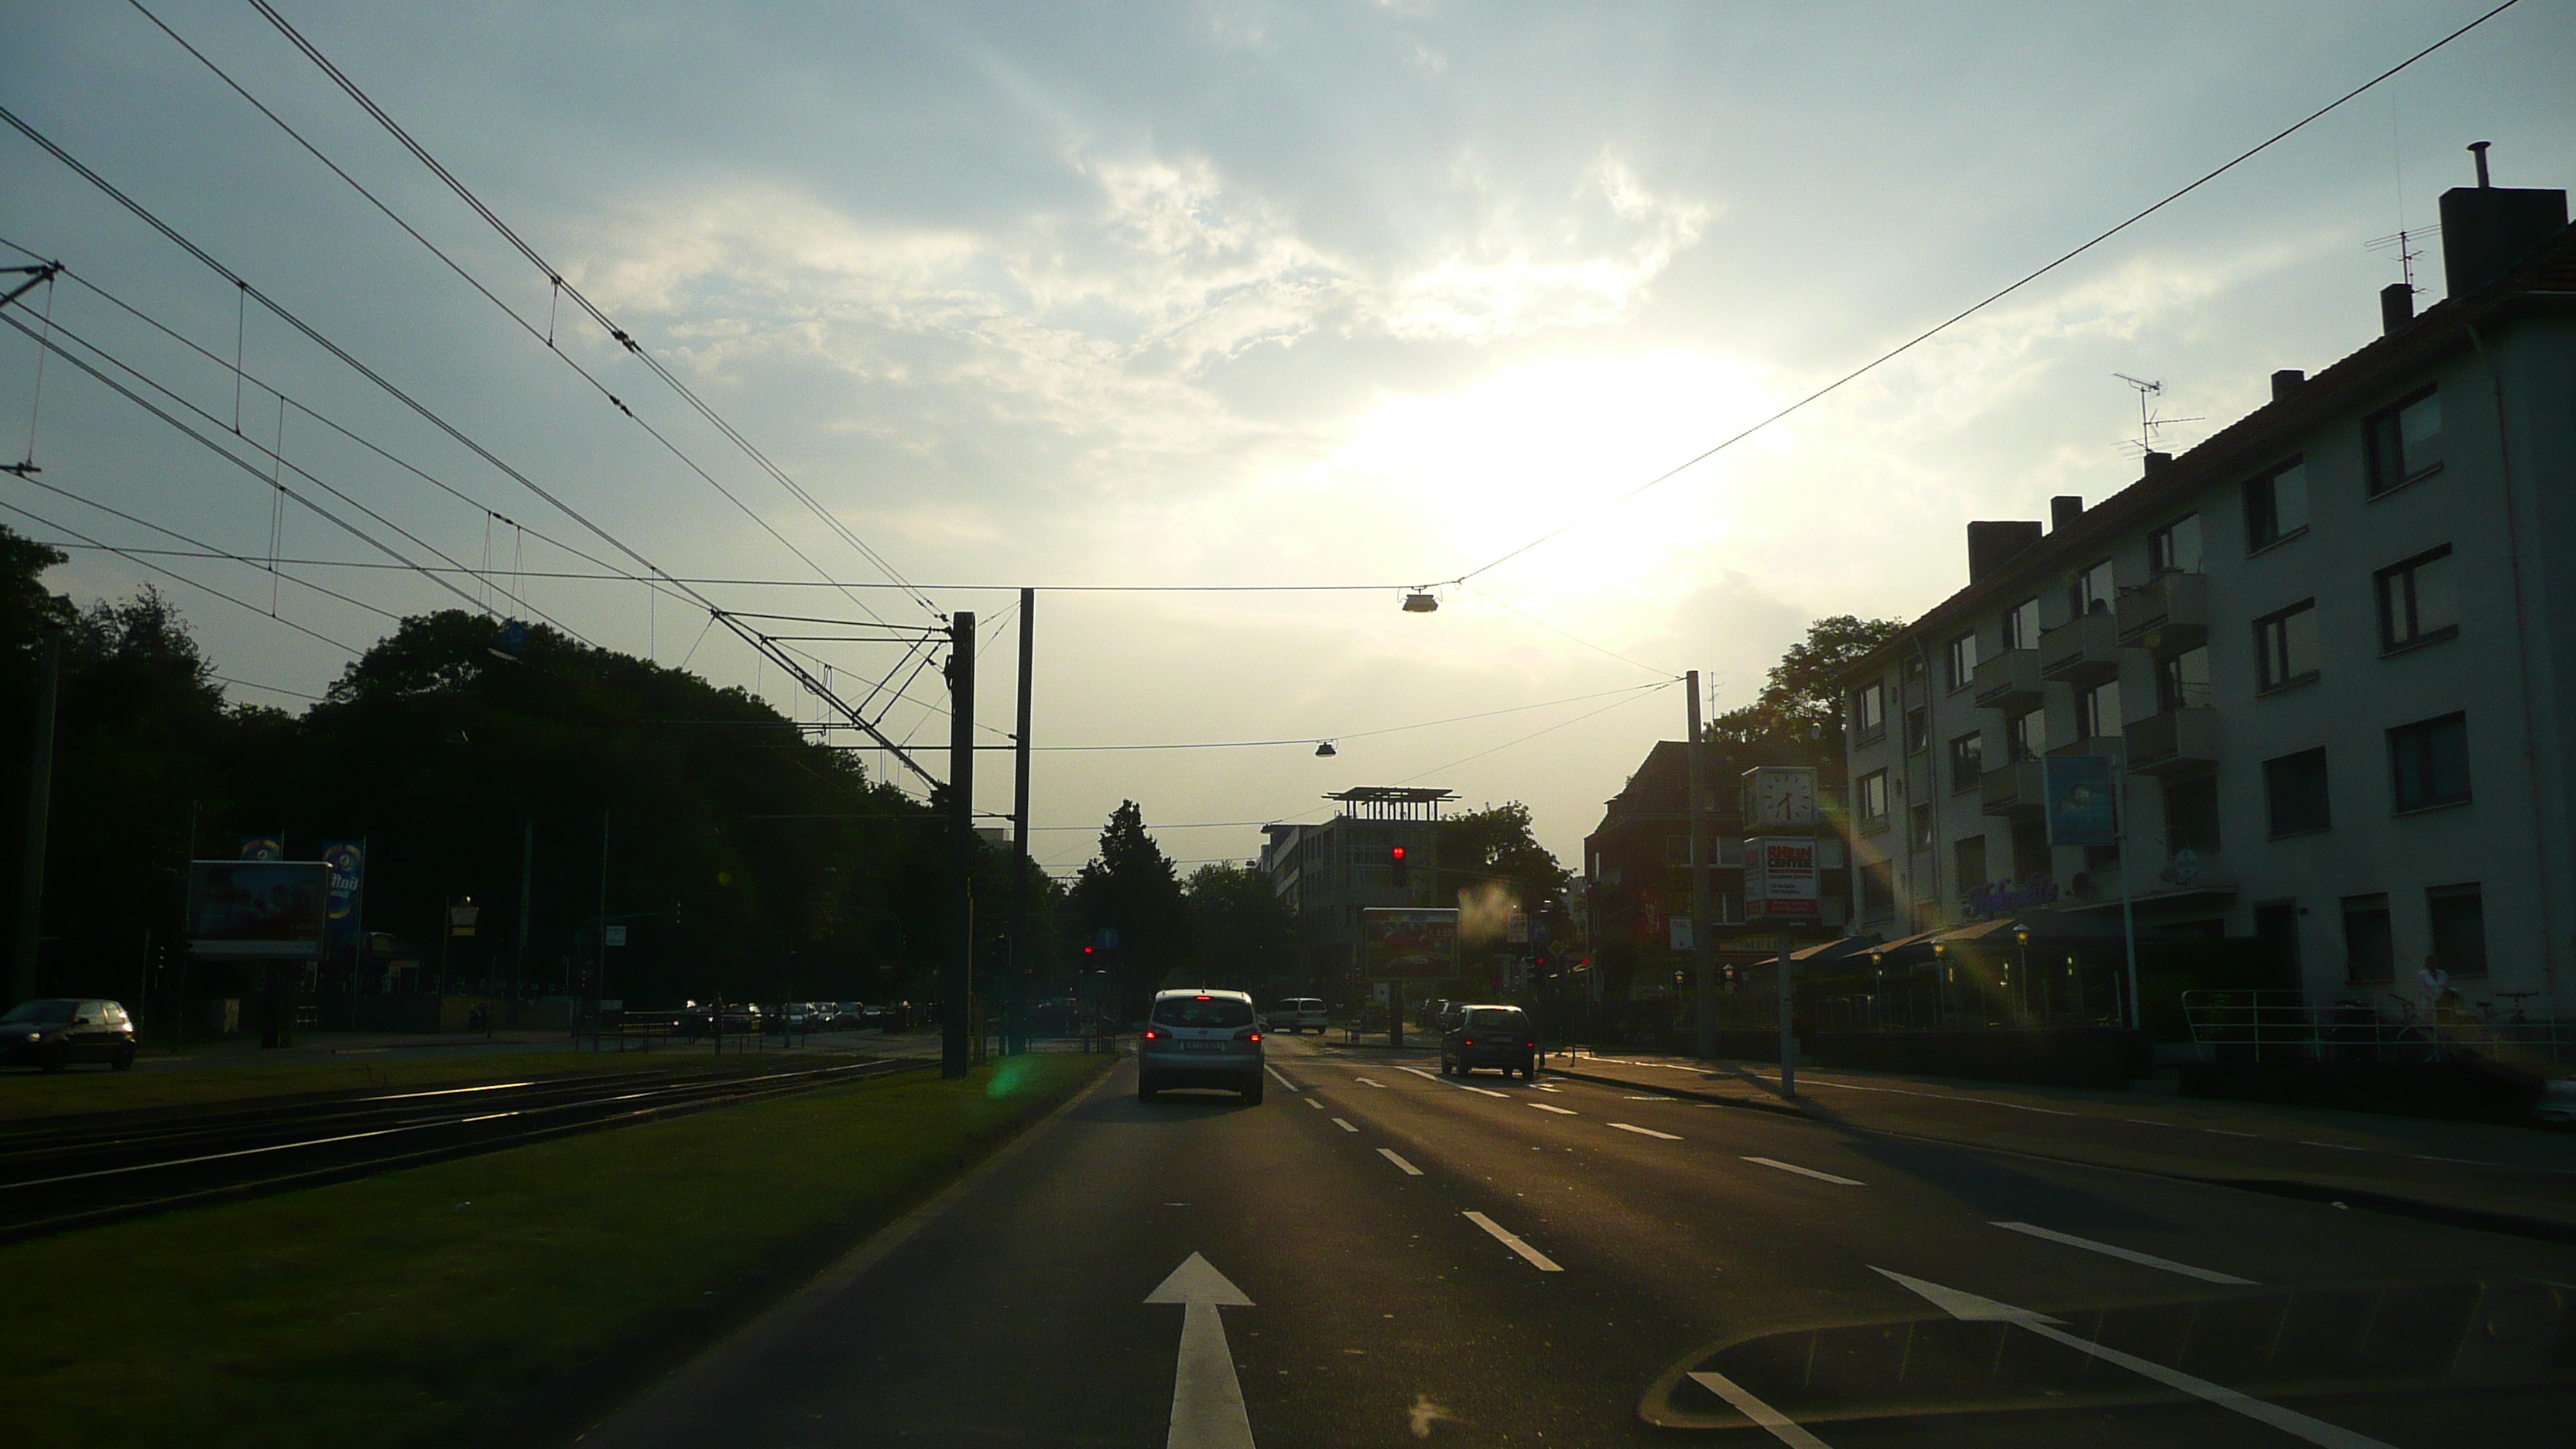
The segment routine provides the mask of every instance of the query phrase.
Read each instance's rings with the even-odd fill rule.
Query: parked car
[[[63,1071],[76,1062],[102,1062],[119,1071],[131,1069],[137,1050],[133,1020],[118,1001],[93,999],[49,998],[21,1002],[0,1019],[0,1061],[37,1066],[49,1072]]]
[[[1236,1090],[1250,1103],[1258,1104],[1264,1098],[1264,1055],[1251,998],[1244,992],[1208,989],[1158,991],[1141,1030],[1138,1049],[1138,1098],[1151,1103],[1162,1090],[1177,1088],[1211,1088]]]
[[[1286,998],[1272,1004],[1268,1012],[1272,1030],[1296,1034],[1311,1030],[1321,1033],[1329,1027],[1325,1003],[1317,997]]]
[[[1464,1004],[1452,1007],[1445,1020],[1441,1042],[1440,1071],[1445,1075],[1464,1075],[1482,1067],[1499,1067],[1507,1078],[1516,1071],[1526,1080],[1534,1078],[1538,1041],[1534,1024],[1520,1007],[1490,1004]]]

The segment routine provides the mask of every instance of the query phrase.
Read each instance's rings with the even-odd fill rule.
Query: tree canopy
[[[1842,707],[1836,681],[1851,664],[1893,639],[1903,625],[1896,619],[1862,619],[1850,614],[1813,620],[1804,639],[1791,645],[1767,676],[1765,684],[1752,703],[1717,716],[1705,726],[1709,738],[1727,743],[1788,745],[1813,741],[1839,741]]]

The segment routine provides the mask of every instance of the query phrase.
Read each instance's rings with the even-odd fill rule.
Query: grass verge
[[[949,1083],[919,1074],[520,1149],[263,1200],[170,1215],[0,1249],[11,1312],[0,1318],[0,1362],[9,1365],[11,1418],[58,1446],[401,1446],[481,1439],[568,1376],[601,1379],[601,1360],[670,1352],[726,1326],[706,1305],[743,1300],[744,1290],[882,1223],[1098,1077],[1111,1057],[1046,1054],[1010,1059]]]

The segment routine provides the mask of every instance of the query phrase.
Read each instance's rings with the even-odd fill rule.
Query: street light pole
[[[12,969],[12,1001],[33,998],[39,991],[40,926],[45,884],[59,671],[60,630],[49,625],[42,631],[36,650],[36,680],[30,722],[21,870]]]
[[[1696,1054],[1702,1061],[1715,1058],[1717,1043],[1717,1008],[1713,951],[1714,939],[1708,871],[1711,848],[1707,826],[1707,788],[1702,727],[1699,671],[1687,671],[1687,758],[1690,868],[1692,896],[1692,943],[1696,989]]]
[[[1025,1051],[1025,980],[1035,961],[1029,937],[1030,814],[1034,587],[1020,590],[1018,682],[1014,760],[1014,870],[1010,897],[1009,950],[1005,963],[1004,1001],[1005,1015],[1004,1052],[1009,1055]]]
[[[969,1018],[973,951],[972,910],[972,873],[976,843],[973,830],[974,717],[976,614],[962,610],[952,616],[947,674],[950,691],[950,764],[948,788],[951,846],[951,875],[948,910],[951,945],[941,982],[943,1029],[942,1074],[945,1079],[964,1075],[970,1068]]]

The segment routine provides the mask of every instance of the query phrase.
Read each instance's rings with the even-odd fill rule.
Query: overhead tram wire
[[[1611,499],[1458,576],[1437,582],[1463,587],[1474,578],[1538,548],[1637,497],[1798,412],[2050,274],[2161,211],[2515,7],[2522,0],[2502,0],[2498,4],[2218,166],[1994,292],[1700,452]]]
[[[253,7],[322,72],[541,273],[561,296],[566,297],[782,487],[848,546],[908,591],[913,603],[943,621],[946,616],[927,595],[910,585],[904,575],[668,368],[538,252],[319,49],[264,0],[251,0]]]
[[[199,590],[339,649],[354,659],[363,656],[359,648],[198,580],[143,559],[128,557],[139,567]],[[123,557],[123,551],[67,525],[1,500],[0,509],[69,535],[85,544]]]
[[[745,625],[724,618],[714,602],[695,589],[678,583],[672,575],[560,496],[534,480],[262,291],[69,153],[7,107],[0,104],[0,119],[87,181],[287,325],[502,474],[543,501],[649,573],[674,586],[747,645],[781,667],[873,735],[902,764],[929,785],[940,783],[905,747],[878,731],[874,723],[855,713],[841,697]]]

